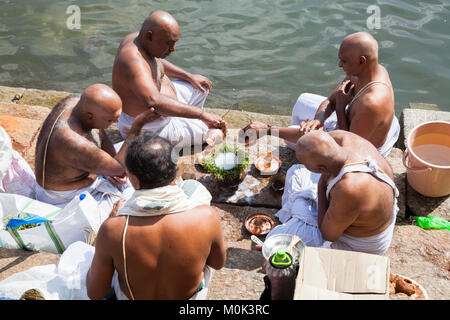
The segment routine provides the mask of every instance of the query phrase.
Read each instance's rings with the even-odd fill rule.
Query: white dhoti
[[[314,173],[308,170],[302,165],[298,164],[291,167],[286,174],[286,179],[284,191],[282,198],[282,209],[275,214],[283,224],[276,227],[267,235],[267,238],[277,234],[292,234],[296,235],[302,239],[306,245],[310,246],[319,247],[324,244],[324,240],[318,226],[317,212],[318,208],[317,197],[317,184],[320,178],[320,174]]]
[[[61,208],[65,207],[73,198],[85,192],[89,192],[98,203],[99,207],[104,215],[108,216],[110,213],[115,203],[122,198],[128,198],[134,190],[130,183],[128,182],[120,187],[117,187],[106,178],[100,175],[92,184],[86,187],[74,190],[62,191],[58,191],[45,189],[36,183],[35,192],[36,190],[36,200],[57,206]]]
[[[321,103],[327,99],[326,97],[314,94],[304,93],[299,96],[292,112],[291,123],[290,127],[299,128],[302,121],[308,120],[313,120],[318,109]],[[397,141],[400,133],[400,127],[399,122],[395,115],[394,116],[385,142],[378,150],[385,159],[389,154]],[[333,112],[324,124],[324,131],[329,132],[337,129],[338,125],[336,112]],[[290,148],[295,149],[295,143],[286,141],[286,143]]]
[[[205,141],[208,128],[204,122],[198,119],[192,119],[177,117],[165,117],[167,118],[153,121],[145,125],[142,130],[145,131],[155,132],[160,136],[170,141],[172,145],[177,145],[181,147],[194,144],[201,144]],[[200,91],[187,82],[179,80],[172,81],[176,90],[178,101],[187,104],[197,106],[202,108],[209,92],[208,90],[205,94]],[[135,119],[122,111],[117,126],[123,138],[125,139],[132,124]]]

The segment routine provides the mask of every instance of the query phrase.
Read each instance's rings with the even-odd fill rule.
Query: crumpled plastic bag
[[[416,220],[416,225],[417,225],[425,229],[443,229],[450,230],[450,224],[447,220],[437,216],[429,216],[427,217],[416,216],[412,217]]]

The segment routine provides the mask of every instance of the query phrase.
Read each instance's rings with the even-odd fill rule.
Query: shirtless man
[[[146,110],[150,106],[154,107],[157,113],[165,117],[145,126],[142,130],[155,132],[167,139],[174,145],[179,144],[185,145],[196,144],[202,144],[205,140],[208,129],[217,128],[226,133],[226,123],[218,116],[204,111],[203,107],[208,91],[212,89],[210,80],[200,74],[192,74],[174,65],[165,59],[175,50],[175,44],[178,40],[180,31],[177,21],[168,13],[163,11],[154,11],[144,22],[140,31],[126,36],[120,44],[113,67],[112,82],[113,88],[119,95],[123,102],[123,112],[119,119],[118,127],[123,137],[125,137],[134,118]],[[168,77],[174,77],[184,81],[171,81]]]
[[[339,65],[346,73],[346,77],[328,98],[322,96],[306,93],[301,95],[293,109],[290,128],[281,128],[272,126],[259,122],[254,122],[248,125],[244,130],[255,129],[260,136],[269,130],[278,130],[280,138],[286,139],[288,146],[293,148],[298,138],[314,129],[322,129],[329,131],[339,129],[352,132],[370,141],[384,157],[387,157],[398,138],[400,130],[399,124],[394,112],[394,94],[388,72],[385,68],[378,63],[378,45],[376,40],[369,34],[365,32],[358,32],[348,36],[343,40],[338,53]]]
[[[346,131],[338,130],[327,133],[321,130],[310,132],[299,139],[296,146],[296,155],[299,162],[303,164],[303,174],[310,174],[306,171],[321,175],[317,185],[317,222],[316,226],[305,224],[297,235],[303,239],[307,239],[314,234],[314,228],[318,228],[323,238],[318,242],[331,241],[331,248],[357,251],[376,254],[384,254],[389,247],[392,237],[396,216],[398,209],[396,199],[398,192],[393,181],[393,173],[389,164],[379,153],[371,143],[355,134]],[[268,236],[285,232],[289,224],[297,224],[297,231],[302,219],[295,218],[288,221],[282,226],[275,228]]]
[[[98,201],[104,192],[108,192],[120,195],[126,181],[123,159],[128,141],[139,134],[143,125],[159,116],[150,109],[134,122],[128,138],[117,154],[112,143],[106,135],[104,129],[116,122],[121,112],[122,104],[120,97],[108,86],[101,84],[94,84],[87,88],[79,98],[71,96],[60,101],[53,109],[44,122],[37,141],[35,162],[37,186],[36,195],[37,200],[63,207],[75,196],[85,191],[89,192]],[[109,208],[105,209],[110,211],[114,200],[120,199],[107,195],[103,199]]]
[[[95,254],[86,280],[88,296],[92,299],[103,299],[108,295],[112,282],[118,300],[136,299],[140,300],[205,299],[213,269],[217,270],[225,266],[226,252],[220,219],[214,208],[208,205],[212,197],[199,181],[187,180],[180,184],[175,184],[177,166],[171,161],[172,146],[167,140],[150,133],[145,133],[131,141],[125,160],[128,174],[133,185],[136,190],[134,194],[117,213],[103,223],[96,239]],[[116,269],[118,277],[114,275]]]

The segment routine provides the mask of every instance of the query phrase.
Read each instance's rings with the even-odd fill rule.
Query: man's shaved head
[[[165,58],[170,55],[171,52],[175,51],[175,43],[179,40],[180,29],[178,24],[174,17],[167,12],[163,11],[155,11],[146,18],[142,26],[137,39],[141,46],[150,56],[160,58]]]
[[[361,56],[365,56],[369,59],[378,59],[378,44],[375,38],[370,34],[366,32],[358,32],[347,36],[343,41],[341,45],[341,49],[348,49],[354,51],[357,55]]]
[[[116,121],[122,110],[122,102],[120,97],[113,89],[106,85],[102,84],[94,84],[85,89],[81,96],[76,108],[77,108],[80,114],[87,114],[90,121],[94,121],[92,127],[99,128],[105,128]]]
[[[110,112],[114,112],[122,109],[122,102],[119,96],[113,89],[106,85],[102,84],[94,84],[85,89],[83,93],[80,98],[80,103],[83,108],[87,108],[88,110],[93,111],[96,109]]]
[[[331,135],[321,130],[315,130],[317,131],[312,131],[299,138],[296,145],[296,155],[299,162],[303,164],[311,171],[319,173],[322,173],[326,171],[337,163],[343,160],[343,150],[336,142]]]
[[[357,33],[351,34],[346,37],[341,44],[338,55],[339,59],[339,65],[348,75],[355,76],[366,70],[372,66],[378,65],[378,44],[375,38],[367,32],[359,32]]]
[[[177,22],[173,16],[167,12],[163,11],[155,11],[148,16],[144,21],[141,28],[141,33],[150,31],[154,32],[161,28],[166,29],[170,29],[175,28],[179,30],[179,27]]]

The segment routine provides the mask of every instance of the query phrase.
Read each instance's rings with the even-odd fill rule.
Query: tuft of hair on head
[[[175,179],[177,171],[177,165],[172,160],[172,153],[173,147],[169,141],[153,133],[148,132],[136,137],[130,142],[126,152],[125,163],[127,170],[139,180],[140,184],[143,189],[151,189],[168,185]]]

